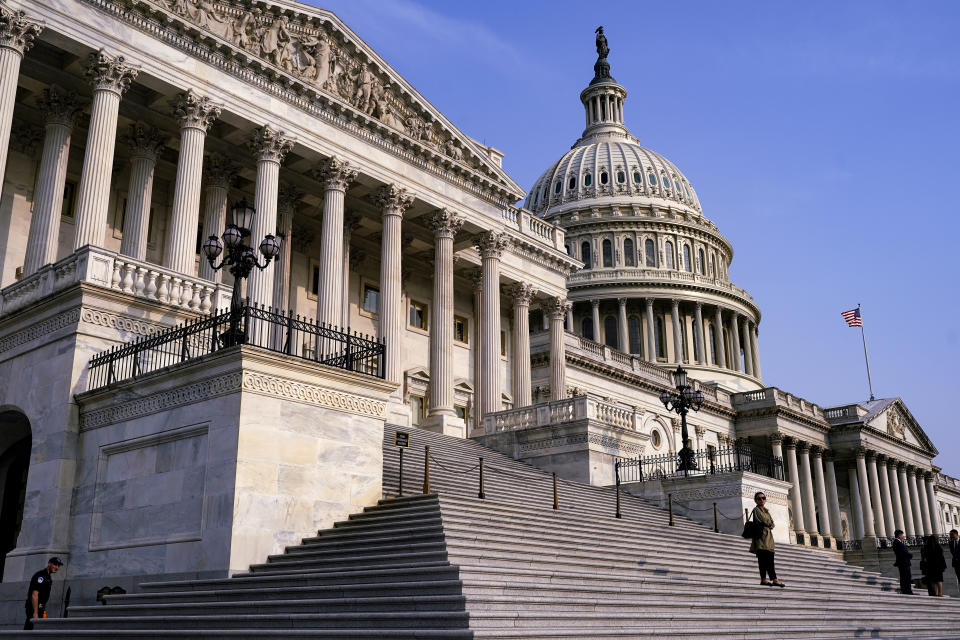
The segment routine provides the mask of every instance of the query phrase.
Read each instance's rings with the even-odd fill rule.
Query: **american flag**
[[[849,327],[862,327],[862,321],[859,307],[854,309],[842,312],[842,315]]]

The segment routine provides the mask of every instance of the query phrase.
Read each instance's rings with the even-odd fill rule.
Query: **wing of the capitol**
[[[916,550],[922,536],[941,536],[960,525],[960,482],[932,462],[939,452],[900,397],[825,407],[763,382],[760,306],[728,276],[734,248],[703,209],[692,182],[671,161],[643,145],[627,128],[628,91],[613,78],[603,29],[596,34],[597,59],[584,41],[583,132],[526,191],[502,169],[503,153],[464,134],[332,12],[293,2],[233,0],[0,0],[0,629],[21,629],[26,583],[52,557],[62,558],[49,610],[94,605],[108,593],[137,593],[142,583],[229,578],[387,498],[397,498],[394,430],[410,433],[406,493],[445,494],[444,473],[459,472],[477,504],[477,459],[451,462],[454,452],[484,448],[491,483],[503,455],[518,461],[517,492],[528,469],[577,487],[630,501],[639,497],[704,532],[739,533],[756,491],[766,492],[778,549],[854,562],[887,577],[896,575],[889,547],[896,528]],[[439,479],[428,492],[423,445],[429,437]],[[581,122],[557,136],[573,141]]]

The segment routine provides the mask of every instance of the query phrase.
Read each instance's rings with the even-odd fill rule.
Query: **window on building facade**
[[[590,244],[588,241],[584,241],[581,245],[581,260],[584,264],[584,268],[587,269],[591,268],[591,253]]]
[[[421,396],[410,395],[410,399],[411,421],[414,426],[420,425],[425,417],[425,398]]]
[[[665,260],[667,269],[674,269],[674,245],[669,240],[665,244]]]
[[[455,405],[455,411],[458,418],[465,421],[467,420],[467,407],[460,405]]]
[[[655,325],[656,357],[659,359],[667,359],[665,325],[661,316],[656,314],[655,319]]]
[[[379,310],[379,302],[380,292],[378,287],[368,284],[364,284],[363,289],[362,307],[364,311],[374,314],[378,314]]]
[[[645,263],[647,267],[656,267],[656,250],[654,241],[651,239],[646,239],[644,243],[645,251]]]
[[[662,445],[662,437],[659,430],[654,429],[651,434],[651,440],[652,446],[656,449],[660,449]]]
[[[318,296],[319,282],[319,265],[316,261],[312,260],[310,262],[310,288],[308,297],[316,298]]]
[[[584,176],[583,180],[584,186],[588,187],[591,186],[592,182],[592,177],[590,173],[586,173]]]
[[[600,173],[600,183],[604,185],[608,184],[608,175],[606,171]]]
[[[576,188],[577,181],[575,176],[571,176],[569,179],[568,185],[568,189],[572,190]]]
[[[656,175],[657,174],[651,173],[648,174],[648,179],[651,186],[656,186],[658,183]]]
[[[711,254],[710,258],[711,268],[711,275],[714,279],[718,277],[716,266],[716,259],[715,255]]]
[[[715,346],[716,344],[716,339],[715,328],[711,325],[709,328],[709,344],[710,364],[717,365],[716,350]]]
[[[623,244],[624,262],[626,266],[635,266],[635,262],[636,258],[632,239],[629,238],[625,239]]]
[[[427,313],[427,304],[411,300],[409,306],[409,326],[427,331],[428,326]]]
[[[554,190],[555,194],[560,194],[562,190],[562,181],[558,180],[555,185],[555,189]]]
[[[691,258],[691,254],[689,245],[683,244],[683,262],[684,270],[688,272],[692,272]]]
[[[636,184],[641,184],[642,182],[642,178],[641,174],[637,171],[633,171],[633,179]]]
[[[617,182],[620,184],[624,183],[626,178],[625,175],[626,174],[622,171],[618,171],[616,175],[617,175]]]
[[[605,239],[602,244],[603,258],[603,267],[613,267],[613,262],[612,243],[609,239]]]
[[[617,319],[613,316],[607,316],[604,321],[604,343],[608,346],[615,349],[619,349],[618,340],[618,326]]]
[[[582,335],[586,338],[590,340],[595,340],[593,322],[591,318],[584,318],[582,322]]]
[[[454,316],[454,340],[461,343],[465,344],[469,343],[468,322],[466,318],[459,316]]]
[[[641,323],[639,317],[635,316],[629,316],[628,321],[628,329],[629,353],[639,355],[641,354]]]
[[[705,274],[705,264],[704,253],[702,249],[698,249],[698,254],[697,269],[700,274]]]

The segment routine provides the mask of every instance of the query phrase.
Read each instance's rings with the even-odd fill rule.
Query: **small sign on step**
[[[405,432],[399,432],[399,431],[395,433],[395,446],[401,448],[409,448],[409,439],[410,441],[409,433]]]

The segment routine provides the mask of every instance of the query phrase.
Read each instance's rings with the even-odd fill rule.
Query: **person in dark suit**
[[[952,565],[955,571],[958,580],[958,584],[960,584],[960,534],[957,529],[952,529],[949,534],[949,548],[952,558]]]
[[[927,585],[929,595],[938,597],[942,597],[943,575],[947,567],[941,545],[937,535],[931,535],[924,538],[924,543],[921,549],[921,570],[923,571],[924,581]]]
[[[894,533],[895,537],[892,544],[895,557],[894,565],[899,569],[900,579],[900,593],[913,595],[912,586],[911,563],[912,555],[907,548],[904,542],[904,530],[897,529]]]

